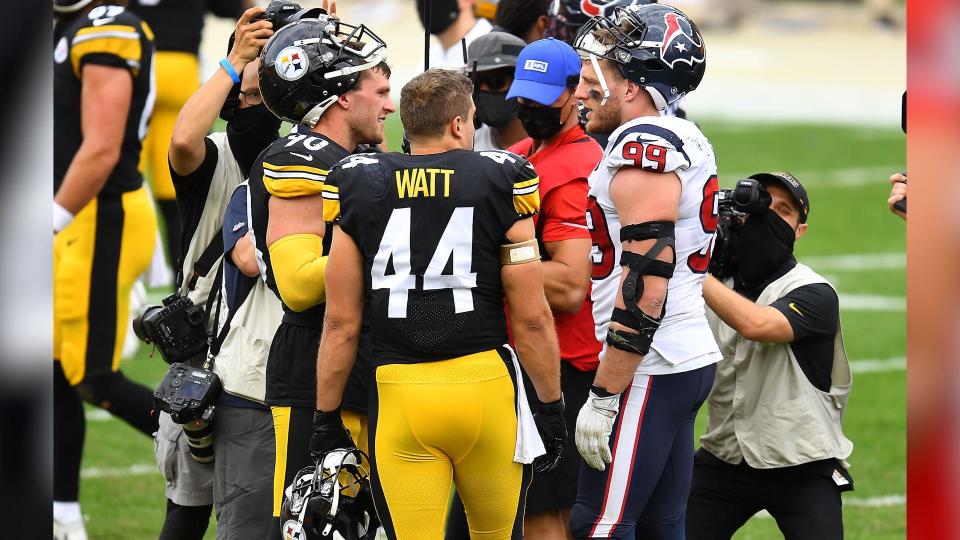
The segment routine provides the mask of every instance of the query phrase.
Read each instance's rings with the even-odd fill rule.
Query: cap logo
[[[794,176],[789,173],[785,171],[776,171],[771,174],[773,174],[780,177],[785,180],[791,185],[796,188],[800,187],[798,180]]]
[[[524,70],[530,71],[534,71],[542,73],[546,73],[548,68],[549,63],[539,60],[529,59],[524,62]]]
[[[290,46],[281,50],[276,59],[275,68],[279,76],[284,79],[290,81],[297,80],[305,75],[309,66],[309,59],[306,53],[302,48],[294,46]]]

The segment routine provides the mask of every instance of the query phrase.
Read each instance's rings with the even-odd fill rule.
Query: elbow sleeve
[[[281,238],[269,246],[271,265],[278,290],[284,303],[291,309],[300,312],[325,301],[325,270],[328,258],[322,255],[322,238],[314,234],[295,234]]]

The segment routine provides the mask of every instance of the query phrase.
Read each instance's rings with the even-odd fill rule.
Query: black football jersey
[[[263,151],[251,169],[249,177],[250,209],[250,226],[253,232],[258,263],[265,282],[274,293],[280,296],[270,264],[270,258],[266,237],[270,197],[293,198],[321,193],[329,169],[350,152],[322,135],[313,133],[304,134],[291,133],[274,142]],[[322,321],[323,305],[319,304],[301,313],[315,315]],[[330,234],[324,234],[324,255],[329,251]],[[291,311],[285,304],[284,311]]]
[[[56,31],[54,53],[54,191],[58,190],[69,167],[83,139],[81,124],[81,97],[83,68],[87,63],[121,68],[128,71],[133,80],[132,99],[126,122],[120,158],[100,193],[117,194],[139,189],[143,180],[138,169],[142,140],[146,133],[154,104],[153,65],[153,35],[148,25],[123,7],[112,5],[101,5]]]
[[[432,155],[380,154],[358,154],[343,160],[332,170],[323,189],[325,220],[336,223],[355,240],[364,257],[368,312],[374,359],[379,364],[425,362],[452,358],[495,348],[507,342],[499,248],[505,241],[505,232],[519,219],[532,216],[539,208],[538,176],[526,159],[505,151],[474,152],[460,149]]]

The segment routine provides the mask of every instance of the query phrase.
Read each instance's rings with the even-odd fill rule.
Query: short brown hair
[[[431,69],[415,77],[402,87],[399,110],[402,124],[408,136],[437,137],[442,136],[445,128],[454,117],[461,116],[466,122],[472,102],[473,83],[465,74],[456,71],[437,69]]]
[[[384,60],[368,69],[366,69],[360,72],[360,77],[358,78],[358,82],[363,80],[370,76],[373,71],[378,71],[385,77],[389,79],[392,75],[392,71],[390,67],[385,60]]]

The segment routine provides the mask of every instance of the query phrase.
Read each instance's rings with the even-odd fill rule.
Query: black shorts
[[[322,321],[315,322],[287,313],[277,330],[270,348],[266,371],[266,388],[265,403],[270,406],[315,408],[317,394],[316,389],[316,369],[317,355],[322,332]],[[342,408],[366,415],[369,404],[369,387],[373,376],[366,344],[368,340],[362,336],[357,358],[344,390]]]
[[[548,473],[534,473],[532,482],[527,494],[526,514],[530,515],[549,511],[568,510],[573,506],[576,496],[581,459],[575,444],[575,429],[577,416],[585,402],[597,371],[581,371],[568,362],[561,361],[561,389],[564,395],[565,407],[564,414],[567,430],[567,437],[561,459],[556,469]],[[524,379],[527,395],[536,396],[535,390],[528,376],[524,372]]]

